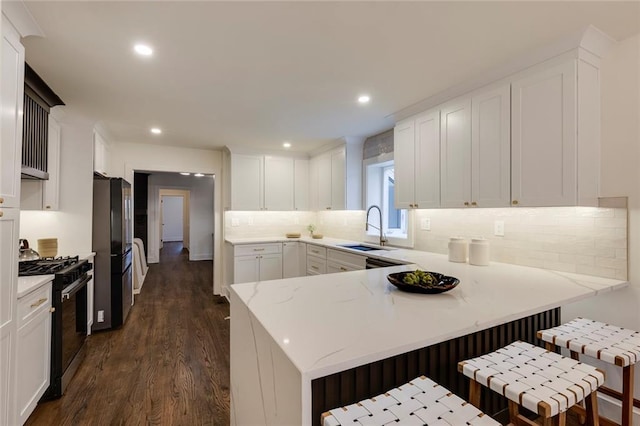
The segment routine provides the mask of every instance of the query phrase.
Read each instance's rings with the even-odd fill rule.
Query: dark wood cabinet
[[[149,174],[136,172],[134,174],[134,237],[139,238],[143,241],[145,249],[148,253],[148,180]],[[148,256],[147,252],[144,256]]]

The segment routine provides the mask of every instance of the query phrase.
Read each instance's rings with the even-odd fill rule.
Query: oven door
[[[92,276],[86,274],[78,280],[63,289],[61,296],[62,301],[61,306],[62,312],[61,324],[62,374],[65,372],[84,343],[87,335],[87,284]]]

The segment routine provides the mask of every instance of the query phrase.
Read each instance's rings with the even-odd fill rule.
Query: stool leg
[[[588,395],[585,399],[586,411],[587,421],[587,425],[592,426],[599,426],[599,419],[597,397],[597,392],[595,391]]]
[[[628,426],[632,425],[634,389],[634,364],[624,367],[623,368],[623,382],[622,393],[623,397],[622,404],[622,426]]]
[[[470,379],[469,401],[472,405],[479,409],[480,407],[481,385],[481,384],[476,381],[472,379],[471,381]]]
[[[510,423],[511,424],[517,426],[521,425],[520,424],[519,417],[519,408],[518,404],[510,400],[508,400],[509,415]]]
[[[558,420],[558,426],[566,426],[566,411],[561,413],[557,415]]]

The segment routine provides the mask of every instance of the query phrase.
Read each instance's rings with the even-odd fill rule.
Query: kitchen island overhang
[[[411,265],[290,279],[231,285],[231,378],[232,424],[310,424],[319,422],[312,415],[312,384],[314,380],[448,341],[552,310],[569,303],[628,286],[624,281],[497,263],[484,267],[450,263],[441,255],[425,253],[420,260],[420,268],[438,272],[459,278],[461,283],[451,291],[437,295],[425,295],[400,292],[386,280],[388,273],[417,269],[417,265]]]

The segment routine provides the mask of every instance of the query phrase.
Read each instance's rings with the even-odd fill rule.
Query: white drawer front
[[[317,246],[312,244],[307,244],[307,253],[308,255],[326,258],[327,249],[324,247]]]
[[[352,270],[365,269],[366,265],[366,258],[367,257],[348,253],[339,250],[329,249],[327,251],[327,260],[337,262],[345,265],[352,268],[346,270]]]
[[[25,296],[18,300],[18,329],[31,318],[33,317],[43,310],[49,310],[52,305],[51,293],[52,283],[50,282],[41,287],[41,288]]]
[[[322,274],[326,273],[326,260],[319,259],[313,256],[307,256],[307,275]]]
[[[264,254],[276,254],[282,252],[282,243],[270,243],[268,244],[260,244],[242,245],[238,245],[234,246],[234,256],[242,256]]]

